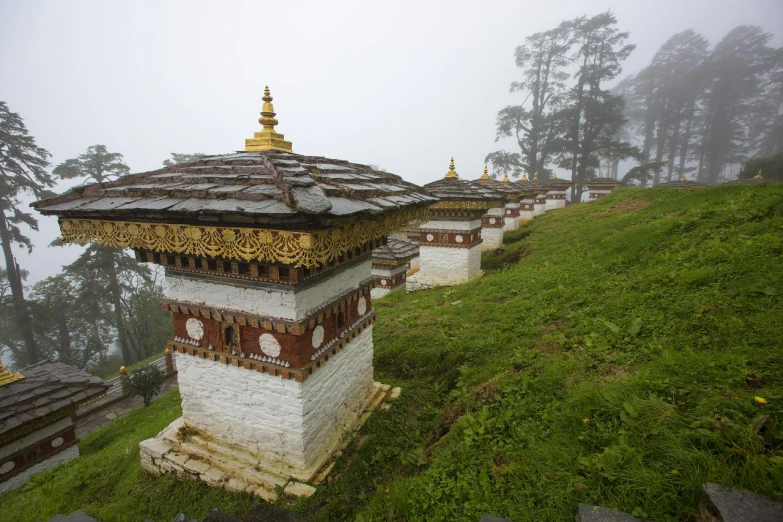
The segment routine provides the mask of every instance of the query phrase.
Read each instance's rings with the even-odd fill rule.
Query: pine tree
[[[13,254],[12,247],[13,242],[32,251],[33,246],[29,238],[23,234],[21,226],[24,225],[33,230],[38,230],[38,223],[35,217],[29,212],[22,210],[20,196],[27,193],[41,199],[52,194],[49,190],[55,183],[51,174],[47,172],[49,153],[35,143],[35,139],[29,135],[23,120],[17,113],[11,112],[5,102],[0,102],[0,211],[0,235],[16,324],[21,333],[26,351],[26,364],[36,363],[40,357],[32,326],[32,322],[28,304],[25,299],[21,271]]]
[[[498,112],[496,141],[502,138],[513,137],[521,150],[520,161],[514,162],[503,161],[505,151],[492,152],[485,161],[491,161],[494,166],[513,167],[509,174],[519,175],[523,169],[537,173],[544,178],[550,177],[547,168],[554,155],[561,150],[564,122],[562,108],[565,92],[565,81],[569,76],[565,70],[570,62],[569,53],[577,21],[564,21],[556,28],[526,37],[524,45],[516,47],[515,56],[516,65],[522,70],[522,80],[512,83],[510,91],[523,93],[523,104],[506,107]]]
[[[171,153],[171,158],[163,161],[163,165],[167,167],[180,164],[194,162],[201,158],[206,156],[205,154],[201,153],[185,154],[187,153]]]
[[[96,295],[102,298],[99,302],[105,302],[112,310],[112,322],[117,331],[117,338],[125,365],[133,363],[122,305],[123,273],[127,271],[134,273],[140,271],[135,262],[119,248],[91,245],[76,261],[65,267],[66,273],[79,280],[80,291]],[[130,169],[125,165],[121,154],[109,152],[104,145],[93,145],[83,154],[76,158],[66,160],[54,169],[54,173],[66,179],[78,178],[103,183],[128,173]],[[94,288],[96,284],[102,286],[103,292]],[[84,279],[84,274],[92,274],[89,279]]]

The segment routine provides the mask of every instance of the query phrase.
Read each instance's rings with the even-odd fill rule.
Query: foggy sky
[[[752,24],[774,33],[772,45],[781,46],[783,0],[649,0],[509,1],[313,2],[151,1],[84,1],[0,0],[0,99],[22,116],[38,144],[52,152],[52,166],[83,153],[90,144],[106,144],[110,151],[122,153],[133,173],[155,169],[173,152],[225,153],[240,149],[257,129],[263,86],[269,84],[280,123],[276,129],[293,142],[294,152],[377,165],[419,185],[442,177],[453,154],[459,174],[471,180],[480,176],[485,155],[494,150],[519,151],[513,142],[494,143],[496,111],[507,105],[521,103],[520,94],[509,94],[509,83],[519,78],[512,52],[529,34],[555,27],[560,21],[611,9],[637,48],[625,63],[622,76],[637,73],[672,34],[692,27],[714,43],[738,24]],[[52,249],[45,246],[57,236],[56,218],[39,216],[42,233],[32,234],[36,247],[31,257],[16,249],[20,264],[32,272],[28,284],[54,274],[82,250],[77,247]]]

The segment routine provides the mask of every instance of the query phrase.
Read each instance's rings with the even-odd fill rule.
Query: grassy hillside
[[[703,482],[716,481],[783,498],[783,311],[783,185],[719,187],[684,191],[668,189],[621,190],[606,199],[549,213],[507,236],[505,252],[485,255],[486,276],[462,286],[387,297],[374,303],[379,316],[375,329],[376,379],[404,388],[402,396],[390,410],[377,412],[341,459],[335,472],[311,499],[290,502],[289,507],[314,520],[476,520],[485,511],[514,520],[573,520],[578,501],[604,505],[650,517],[654,520],[684,520],[695,511]],[[179,415],[175,394],[127,418],[127,426],[112,425],[82,442],[83,458],[39,478],[21,490],[0,497],[0,506],[16,520],[46,519],[52,512],[79,508],[108,520],[170,520],[178,510],[201,517],[213,506],[240,513],[252,503],[248,497],[141,474],[135,445]]]

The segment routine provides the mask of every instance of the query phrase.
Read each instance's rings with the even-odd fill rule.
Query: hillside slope
[[[783,415],[783,185],[720,187],[697,190],[620,190],[607,199],[550,213],[506,236],[508,244],[502,256],[485,255],[485,266],[522,255],[518,263],[488,273],[480,280],[457,287],[392,297],[376,302],[379,316],[375,333],[378,378],[403,385],[410,410],[398,416],[393,450],[380,439],[374,455],[362,450],[364,460],[398,449],[401,465],[372,476],[376,486],[362,516],[367,520],[476,520],[484,510],[514,520],[573,520],[578,501],[605,505],[663,520],[683,520],[695,512],[703,482],[718,481],[774,496],[783,496]],[[358,487],[358,481],[344,480],[345,486]]]
[[[507,236],[503,254],[485,254],[486,276],[467,285],[385,297],[375,302],[376,380],[403,387],[403,394],[389,409],[376,412],[312,498],[289,501],[288,507],[314,521],[371,520],[477,520],[484,511],[516,521],[573,520],[578,501],[644,514],[656,521],[685,520],[695,512],[703,482],[719,482],[782,498],[783,492],[783,282],[783,184],[779,185],[679,189],[620,190],[605,199],[548,213]],[[29,485],[0,497],[0,510],[8,520],[36,520],[80,508],[105,520],[171,520],[180,510],[201,518],[213,507],[237,514],[246,511],[255,499],[169,478],[157,478],[140,472],[137,442],[154,434],[181,413],[175,393],[92,434],[80,444],[83,457],[35,478]]]

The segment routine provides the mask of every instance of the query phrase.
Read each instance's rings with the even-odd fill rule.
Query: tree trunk
[[[118,335],[118,342],[119,342],[124,364],[128,366],[132,363],[132,359],[127,338],[122,311],[120,286],[117,276],[116,268],[113,260],[109,265],[110,289],[112,295],[113,309]]]
[[[24,296],[24,291],[20,274],[11,249],[11,238],[4,212],[0,212],[0,237],[6,264],[9,281],[12,293],[14,310],[17,323],[22,333],[27,353],[27,364],[33,364],[39,361],[40,357],[38,347],[33,333],[31,316],[26,302]]]

